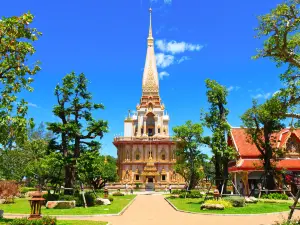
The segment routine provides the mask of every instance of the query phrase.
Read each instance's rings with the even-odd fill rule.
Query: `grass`
[[[127,195],[125,196],[113,196],[114,200],[111,205],[106,205],[108,206],[103,205],[85,208],[81,207],[77,207],[72,209],[47,209],[44,207],[42,207],[42,214],[45,215],[84,215],[107,214],[116,214],[122,211],[124,207],[126,207],[129,203],[135,196],[136,195]],[[30,208],[29,204],[28,199],[16,199],[15,203],[13,204],[4,204],[0,205],[0,209],[4,210],[4,213],[27,214],[31,213],[30,212]]]
[[[108,222],[94,221],[80,221],[76,220],[78,221],[68,220],[58,220],[57,223],[57,225],[84,225],[82,224],[87,225],[106,225],[107,223]],[[0,219],[0,225],[5,225],[13,220],[11,219]]]
[[[292,204],[288,203],[265,203],[259,202],[255,204],[248,204],[244,207],[235,207],[222,210],[200,210],[201,203],[202,205],[203,203],[203,199],[191,199],[173,198],[175,199],[168,198],[168,199],[173,205],[177,207],[177,209],[191,212],[204,213],[225,214],[257,214],[266,213],[279,212],[290,211],[289,206]]]

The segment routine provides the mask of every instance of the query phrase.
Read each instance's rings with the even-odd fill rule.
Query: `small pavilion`
[[[229,163],[229,171],[232,175],[235,185],[238,186],[242,182],[245,188],[246,194],[248,194],[250,189],[253,184],[256,190],[259,183],[261,184],[262,177],[264,173],[263,164],[260,153],[255,144],[251,143],[245,129],[243,128],[232,128],[231,133],[228,138],[228,145],[234,148],[237,153],[237,158]],[[273,135],[274,145],[282,153],[279,155],[274,155],[273,165],[276,170],[281,171],[288,171],[300,175],[300,129],[290,128],[286,128]],[[282,177],[276,177],[276,183],[278,184],[278,188],[282,188]]]

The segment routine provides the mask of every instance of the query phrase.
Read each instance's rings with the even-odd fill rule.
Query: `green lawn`
[[[107,223],[108,222],[94,221],[80,221],[76,220],[78,221],[68,220],[70,221],[64,220],[58,220],[57,223],[57,225],[84,225],[82,224],[87,225],[106,225]],[[11,219],[0,219],[0,225],[5,225],[9,222],[13,220]]]
[[[226,214],[254,214],[267,213],[278,212],[289,211],[289,206],[292,204],[286,203],[263,203],[259,202],[255,204],[248,204],[244,207],[237,207],[221,210],[200,210],[200,207],[203,202],[203,199],[186,199],[178,198],[172,199],[168,198],[168,200],[180,210],[201,213],[205,213]]]
[[[104,205],[85,208],[81,207],[77,207],[72,209],[46,209],[44,206],[42,209],[42,214],[45,215],[83,215],[106,214],[115,214],[121,212],[122,209],[129,204],[129,202],[136,196],[134,195],[128,195],[124,196],[113,196],[114,200],[111,205],[105,206]],[[10,213],[29,214],[30,212],[30,208],[29,204],[28,199],[16,199],[15,203],[13,204],[4,204],[0,205],[0,209],[4,210],[4,213]]]

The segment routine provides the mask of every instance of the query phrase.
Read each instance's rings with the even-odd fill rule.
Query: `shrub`
[[[185,193],[187,191],[183,190],[172,190],[172,194],[178,195],[182,193]]]
[[[190,190],[192,191],[185,192],[185,191],[180,193],[179,196],[181,198],[186,198],[184,197],[189,198],[202,198],[203,196],[199,191],[195,190]]]
[[[282,200],[288,200],[288,196],[286,194],[280,193],[271,193],[269,194],[263,194],[261,198],[266,199]]]
[[[113,202],[114,198],[111,196],[110,196],[107,198],[111,201],[109,202]]]
[[[94,206],[95,204],[95,202],[96,198],[93,192],[86,192],[85,194],[85,198],[87,206]],[[82,201],[83,203],[82,194],[81,196]]]
[[[280,221],[276,221],[274,225],[300,225],[300,219],[297,219],[289,221],[285,219],[285,220],[278,222]]]
[[[67,201],[74,201],[75,200],[76,202],[76,198],[78,201],[78,198],[72,195],[60,195],[58,200]]]
[[[5,203],[10,203],[14,202],[14,197],[18,195],[19,193],[19,188],[17,183],[12,181],[0,181],[0,198],[5,199]]]
[[[224,206],[224,208],[232,208],[233,206],[231,202],[226,200],[222,200],[224,199],[220,200],[209,200],[205,201],[205,204],[219,204]]]
[[[246,198],[237,196],[233,196],[231,197],[227,197],[222,199],[230,202],[231,202],[231,203],[233,207],[244,207],[245,205],[245,199]]]
[[[135,183],[135,188],[138,189],[140,188],[141,183]]]
[[[28,192],[33,191],[37,191],[37,189],[32,187],[22,187],[21,186],[20,191],[22,194],[26,194]]]
[[[124,196],[124,194],[120,192],[115,192],[111,195],[116,196]]]
[[[56,222],[56,218],[48,217],[43,217],[42,219],[36,220],[29,220],[26,218],[19,219],[15,219],[11,222],[7,224],[9,225],[54,225],[58,224]]]
[[[48,194],[43,195],[43,198],[47,201],[45,202],[51,201],[55,201],[59,200],[60,196],[56,194],[52,194],[48,193]]]

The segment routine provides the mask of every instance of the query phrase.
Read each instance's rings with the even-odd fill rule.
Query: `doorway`
[[[153,183],[153,177],[149,177],[148,179],[148,183]]]

